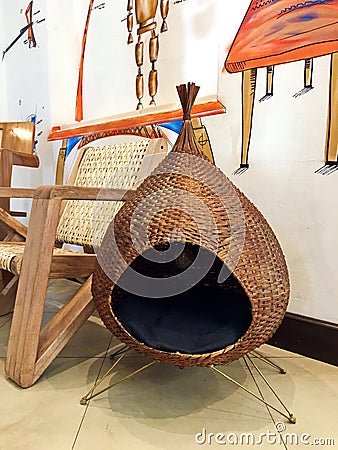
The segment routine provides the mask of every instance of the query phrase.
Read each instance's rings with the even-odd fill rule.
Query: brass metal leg
[[[261,396],[261,397],[235,380],[214,366],[210,366],[211,369],[230,381],[234,384],[242,389],[246,392],[251,395],[259,401],[280,414],[287,419],[291,423],[296,423],[296,419],[294,415],[287,409],[266,379],[261,373],[257,367],[252,361],[250,357],[248,357],[249,360],[258,372],[263,378],[263,379],[287,412],[286,414],[275,406],[268,402]],[[245,357],[244,356],[244,360],[248,368],[248,366]]]
[[[288,414],[288,417],[284,415],[284,417],[287,417],[291,424],[292,423],[296,423],[296,419],[294,415],[289,411],[285,404],[281,399],[270,383],[269,383],[267,379],[261,371],[257,366],[250,356],[251,355],[246,355],[244,359],[248,359],[257,372],[274,395],[279,402],[283,407]],[[279,410],[278,412],[282,414]]]
[[[125,355],[126,352],[123,352],[109,369],[94,385],[87,393],[84,397],[81,398],[80,403],[82,405],[87,405],[90,400],[105,392],[110,389],[132,377],[155,364],[157,361],[154,360],[146,364],[140,368],[123,377],[114,383],[94,394],[95,389],[101,384],[119,363]]]
[[[296,418],[288,409],[261,371],[249,355],[246,355],[243,359],[249,371],[252,376],[259,391],[260,396],[244,386],[213,365],[208,367],[251,395],[259,401],[280,414],[287,419],[292,424],[296,423]],[[144,365],[138,369],[121,378],[107,387],[99,391],[94,394],[95,389],[103,382],[120,362],[128,350],[125,346],[114,352],[112,357],[118,356],[117,359],[109,369],[93,386],[80,401],[80,405],[87,405],[90,400],[105,392],[111,388],[127,380],[155,364],[158,361],[154,360]],[[286,413],[282,411],[264,399],[262,392],[253,374],[252,368],[249,367],[249,362],[269,388],[279,402],[283,407]],[[273,363],[268,359],[258,353],[260,359],[261,359],[268,364],[280,369],[281,373],[285,373],[284,369]]]
[[[125,345],[121,347],[121,344],[118,344],[115,348],[116,348],[115,352],[114,352],[108,357],[112,360],[121,355],[122,353],[126,353],[130,349],[129,347]],[[118,348],[119,347],[121,348]]]
[[[269,359],[256,350],[255,350],[250,353],[253,355],[254,355],[259,359],[269,365],[277,369],[282,374],[286,374],[286,373],[285,369],[281,367],[274,362]]]

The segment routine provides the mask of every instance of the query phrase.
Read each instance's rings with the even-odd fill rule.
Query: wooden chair
[[[39,160],[38,156],[33,154],[34,148],[35,125],[31,122],[7,122],[5,123],[0,123],[0,186],[7,187],[11,187],[12,169],[14,165],[21,166],[25,166],[37,168],[39,165]],[[0,199],[0,207],[10,213],[10,199],[4,197]],[[23,213],[17,213],[13,212],[12,215],[26,215]]]
[[[160,158],[144,158],[157,152],[166,155],[167,145],[163,139],[141,139],[132,143],[93,148],[89,147],[81,151],[70,179],[70,184],[65,186],[43,186],[36,189],[0,188],[0,196],[33,198],[29,224],[27,229],[6,212],[0,209],[0,219],[7,229],[11,238],[0,243],[0,267],[3,274],[11,276],[10,281],[2,290],[1,296],[6,300],[6,296],[15,297],[15,305],[7,352],[5,368],[7,376],[23,387],[29,387],[34,383],[94,310],[91,292],[91,277],[96,259],[93,249],[103,236],[108,225],[122,204],[130,195],[132,188],[158,164]],[[74,278],[72,277],[88,278],[75,294],[41,330],[48,280],[52,278]],[[82,245],[85,252],[81,253],[63,250],[60,245],[64,243]]]

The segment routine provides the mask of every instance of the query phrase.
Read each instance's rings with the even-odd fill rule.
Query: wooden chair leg
[[[330,84],[329,100],[328,117],[327,126],[326,143],[324,159],[326,164],[338,164],[338,53],[334,53],[331,57]]]
[[[248,155],[250,143],[252,126],[253,111],[254,105],[256,87],[257,69],[252,69],[243,71],[242,78],[242,140],[241,163],[240,168],[248,168]]]
[[[5,367],[6,375],[22,387],[29,387],[34,384],[43,372],[92,313],[95,308],[91,293],[91,276],[66,305],[41,330],[41,326],[52,259],[55,236],[61,205],[61,199],[35,198],[33,203],[22,264],[9,340]]]
[[[35,368],[38,350],[40,331],[52,258],[55,236],[59,215],[61,203],[60,199],[51,199],[39,198],[33,200],[30,220],[20,276],[8,346],[5,368],[6,374],[20,386],[25,387],[31,386],[35,380]]]
[[[33,382],[35,382],[77,331],[86,321],[96,308],[92,298],[91,289],[91,283],[92,279],[90,276],[72,298],[45,326],[41,331],[39,342]]]
[[[5,187],[10,187],[12,174],[13,158],[11,152],[5,151],[0,148],[0,186]],[[9,212],[10,208],[10,198],[0,198],[0,207],[4,209],[5,211]]]

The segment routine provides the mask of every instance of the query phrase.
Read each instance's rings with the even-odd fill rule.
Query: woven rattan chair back
[[[167,143],[162,139],[140,139],[133,142],[95,147],[88,147],[81,154],[70,178],[70,183],[76,186],[128,189],[134,188],[141,181],[145,174],[149,174],[152,169],[151,164],[158,164],[161,158],[165,156],[167,149]],[[57,242],[78,245],[95,246],[100,244],[108,225],[121,207],[124,202],[115,202],[103,201],[99,202],[85,201],[68,201],[61,216],[57,232]]]

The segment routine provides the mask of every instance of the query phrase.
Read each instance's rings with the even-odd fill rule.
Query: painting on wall
[[[36,81],[36,75],[33,71],[25,70],[24,75],[24,80],[26,84],[22,89],[22,72],[18,77],[14,77],[12,72],[17,60],[22,61],[23,67],[28,61],[23,59],[25,55],[28,59],[33,55],[25,49],[40,49],[41,42],[37,42],[35,30],[36,25],[46,21],[45,17],[41,18],[42,12],[36,7],[34,1],[30,0],[26,7],[21,7],[27,2],[22,2],[11,6],[11,10],[17,17],[17,22],[23,23],[25,21],[26,23],[20,30],[18,34],[3,51],[2,56],[2,60],[11,51],[15,51],[15,54],[10,61],[6,61],[8,65],[8,90],[14,93],[13,97],[18,100],[11,103],[11,115],[17,120],[35,123],[36,131],[34,146],[35,151],[38,143],[38,139],[43,133],[41,126],[44,114],[44,106],[33,105],[31,101],[26,101],[28,86],[31,93],[39,90]],[[10,19],[6,28],[8,36],[10,28],[12,28]],[[45,57],[40,54],[40,58],[39,63]],[[40,71],[37,66],[36,72]],[[19,47],[15,44],[22,44]],[[34,59],[35,64],[38,59]],[[37,101],[42,99],[35,98]],[[20,81],[20,89],[18,85]]]
[[[138,39],[135,48],[135,58],[138,71],[136,78],[136,94],[138,101],[136,109],[143,109],[142,99],[144,95],[144,81],[142,69],[144,58],[144,42],[141,37],[150,32],[149,47],[149,60],[151,64],[151,69],[148,78],[148,87],[150,99],[150,105],[155,105],[155,98],[158,88],[158,72],[155,66],[159,52],[159,38],[157,30],[157,24],[155,18],[159,2],[158,0],[128,0],[127,11],[128,9],[127,21],[128,33],[128,44],[133,43],[133,37],[132,33],[133,27],[133,17],[135,16],[138,27],[137,30]],[[160,8],[162,20],[161,33],[166,32],[168,28],[166,20],[169,12],[169,0],[160,0]]]
[[[81,56],[80,60],[79,69],[77,89],[76,99],[75,116],[76,121],[81,121],[83,118],[83,82],[84,62],[86,46],[87,38],[88,31],[91,17],[92,9],[102,9],[105,7],[105,3],[101,3],[95,6],[94,5],[94,0],[90,0],[89,3],[87,15],[82,39],[81,52]]]
[[[151,114],[162,109],[178,109],[175,86],[185,80],[194,79],[201,87],[198,101],[196,105],[205,104],[207,109],[215,110],[215,102],[219,101],[218,94],[218,85],[219,65],[217,0],[203,0],[203,2],[169,2],[169,0],[123,0],[119,2],[102,2],[98,0],[74,0],[67,2],[63,1],[57,9],[54,5],[48,6],[50,13],[48,19],[50,34],[50,47],[54,49],[49,61],[50,71],[51,91],[56,93],[61,82],[65,88],[52,98],[53,114],[56,118],[54,124],[80,126],[79,122],[87,122],[122,115]],[[67,54],[60,52],[60,41],[69,46]],[[201,70],[201,57],[205,63],[207,70]],[[205,10],[208,10],[209,19],[205,22]],[[59,69],[63,66],[67,67],[66,73]]]
[[[20,39],[26,35],[26,39],[22,42],[28,45],[28,48],[37,48],[37,43],[35,38],[34,29],[34,25],[42,22],[46,19],[44,18],[34,20],[40,12],[40,10],[34,11],[33,4],[33,0],[31,0],[26,7],[25,12],[26,25],[22,27],[17,35],[2,52],[2,59],[4,59],[5,55],[14,47],[16,43],[20,41]],[[23,10],[20,11],[23,13]]]
[[[327,124],[326,143],[324,153],[324,166],[316,172],[324,174],[329,174],[338,169],[338,38],[337,28],[338,20],[338,0],[317,0],[302,2],[296,2],[292,0],[252,0],[230,49],[225,64],[226,70],[231,73],[242,72],[242,144],[240,168],[234,173],[241,174],[249,168],[248,160],[256,87],[257,69],[265,66],[267,75],[266,84],[266,93],[259,101],[267,100],[273,96],[274,66],[295,61],[304,60],[304,87],[293,96],[298,97],[313,89],[312,79],[313,59],[323,55],[331,55],[328,115]]]
[[[159,53],[159,37],[157,29],[156,16],[158,8],[160,8],[162,23],[160,30],[161,34],[169,29],[166,21],[169,11],[169,0],[139,0],[127,0],[127,15],[126,19],[127,23],[128,36],[127,43],[130,44],[134,42],[133,34],[134,18],[136,18],[138,39],[135,45],[135,59],[137,67],[136,84],[136,94],[138,101],[136,109],[138,110],[143,108],[142,99],[144,95],[144,77],[142,72],[142,68],[144,63],[144,40],[141,38],[150,32],[149,45],[149,60],[151,64],[151,68],[148,78],[148,88],[150,99],[150,105],[155,105],[155,98],[158,88],[158,72],[156,68],[156,64]],[[92,10],[97,9],[103,9],[106,3],[95,4],[95,0],[90,0],[82,40],[81,53],[76,100],[76,121],[83,121],[83,82],[84,62],[87,39]]]

